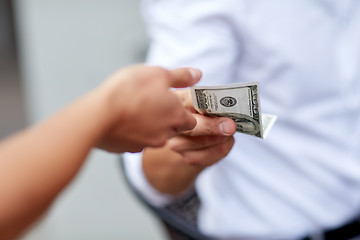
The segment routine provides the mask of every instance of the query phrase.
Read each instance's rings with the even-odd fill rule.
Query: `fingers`
[[[176,89],[178,90],[173,90],[172,93],[174,93],[185,108],[189,110],[194,113],[197,113],[196,109],[194,108],[191,96],[191,93],[189,89]]]
[[[232,119],[224,117],[212,117],[206,116],[199,114],[192,114],[195,116],[197,124],[196,125],[192,130],[182,133],[188,135],[192,136],[211,135],[230,136],[234,134],[236,130],[236,125],[234,121]]]
[[[201,150],[187,151],[183,153],[182,152],[183,160],[186,162],[191,165],[202,166],[210,166],[214,164],[225,157],[231,150],[234,143],[234,140],[235,139],[231,138],[227,141],[214,147],[206,148]]]
[[[171,150],[181,153],[182,152],[201,149],[212,147],[223,143],[230,140],[229,139],[233,137],[231,136],[218,136],[213,135],[209,136],[196,136],[192,137],[188,136],[180,136],[170,139],[167,144]]]
[[[201,71],[197,69],[191,68],[180,68],[173,70],[169,71],[170,75],[170,83],[169,87],[179,88],[183,88],[191,86],[197,83],[200,79],[202,75]]]
[[[192,129],[196,126],[197,122],[196,118],[193,115],[195,114],[192,114],[188,111],[184,109],[184,114],[180,125],[175,126],[175,131],[178,133]]]

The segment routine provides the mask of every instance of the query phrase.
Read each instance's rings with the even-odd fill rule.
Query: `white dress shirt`
[[[278,115],[278,119],[266,140],[242,134],[235,133],[235,144],[230,154],[215,165],[204,170],[196,181],[196,188],[202,204],[199,215],[199,228],[205,233],[220,239],[296,239],[325,228],[337,227],[360,214],[360,1],[355,0],[163,0],[146,0],[143,6],[151,42],[147,63],[171,68],[183,66],[197,67],[203,71],[203,77],[198,85],[214,85],[253,81],[259,82],[262,111]],[[171,201],[171,197],[162,195],[152,188],[142,173],[140,155],[126,154],[126,171],[135,186],[155,205],[161,205]]]

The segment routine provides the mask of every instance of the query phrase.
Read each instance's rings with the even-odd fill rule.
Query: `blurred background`
[[[117,69],[133,63],[142,62],[145,56],[148,42],[140,14],[140,2],[136,0],[20,0],[1,0],[0,5],[0,139],[24,127],[38,122],[99,84],[110,74]],[[135,239],[165,239],[164,231],[158,221],[140,204],[127,187],[119,169],[119,156],[98,151],[94,151],[78,177],[63,193],[49,211],[22,240],[48,240]]]

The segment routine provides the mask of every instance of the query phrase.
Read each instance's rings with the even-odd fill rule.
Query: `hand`
[[[192,112],[197,121],[197,123],[194,129],[185,132],[169,140],[168,145],[170,149],[182,155],[183,161],[187,162],[188,164],[206,167],[211,165],[223,158],[228,154],[232,147],[234,140],[232,136],[236,130],[236,125],[232,119],[223,117],[209,117],[197,113],[193,106],[189,90],[177,90],[179,91],[174,91],[178,96],[184,106]]]
[[[120,71],[111,76],[99,90],[105,96],[109,96],[107,102],[110,115],[110,127],[107,133],[98,144],[98,147],[113,152],[137,152],[142,150],[145,146],[156,147],[163,146],[169,138],[179,132],[191,129],[195,126],[196,120],[189,111],[184,108],[179,100],[173,92],[169,91],[170,87],[178,88],[191,86],[200,80],[202,74],[199,70],[183,68],[170,71],[159,67],[150,67],[142,65],[138,65]]]
[[[198,175],[203,169],[216,163],[225,157],[230,151],[234,143],[233,135],[236,130],[236,124],[232,119],[219,117],[209,117],[197,113],[192,104],[189,90],[180,90],[175,92],[185,107],[192,111],[197,121],[195,128],[177,135],[169,140],[164,148],[146,148],[143,155],[143,169],[146,176],[149,181],[155,188],[161,192],[175,195],[180,193],[191,186]]]
[[[186,134],[181,134],[173,138],[168,141],[168,147],[174,151],[181,155],[183,161],[190,165],[198,166],[201,169],[212,165],[225,157],[230,151],[234,143],[234,139],[231,135],[233,130],[227,133],[223,133],[220,126],[227,125],[227,128],[232,129],[234,124],[232,119],[226,118],[214,118],[200,115],[196,117],[198,124],[195,130],[191,130]]]

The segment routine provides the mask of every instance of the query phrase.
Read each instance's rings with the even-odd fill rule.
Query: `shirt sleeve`
[[[203,72],[203,77],[199,85],[218,85],[224,83],[231,83],[235,78],[235,74],[234,70],[241,52],[238,46],[238,40],[236,35],[232,28],[231,4],[229,0],[143,0],[143,13],[148,32],[150,39],[150,43],[147,61],[148,64],[161,66],[166,68],[185,67],[193,67],[198,68]],[[133,186],[138,190],[149,203],[155,206],[163,206],[171,202],[174,198],[170,195],[166,195],[161,193],[151,186],[143,172],[142,167],[142,154],[125,154],[125,170],[128,177]]]
[[[148,181],[143,171],[142,166],[142,153],[133,154],[129,153],[125,153],[123,156],[124,166],[125,173],[132,186],[152,205],[157,207],[161,207],[171,203],[174,197],[170,195],[164,194],[156,190]]]

